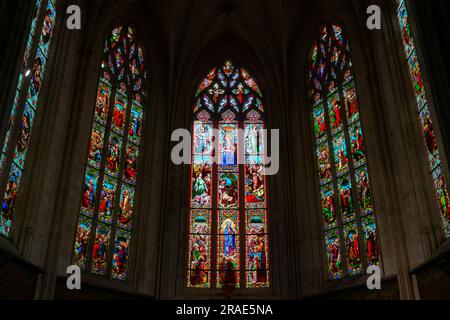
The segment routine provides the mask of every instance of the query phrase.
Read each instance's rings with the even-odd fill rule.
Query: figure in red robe
[[[352,90],[347,93],[347,99],[346,97],[347,102],[347,106],[349,114],[350,119],[351,118],[359,111],[358,108],[358,102],[356,96],[356,92],[353,90]]]
[[[448,202],[447,201],[446,210],[446,218],[449,223],[450,221],[450,203]]]
[[[424,125],[423,129],[426,141],[427,147],[430,153],[434,154],[437,149],[437,143],[433,128],[432,123],[429,117],[425,117]]]
[[[333,104],[333,108],[335,116],[335,127],[338,128],[341,124],[341,118],[340,107],[340,103],[339,101],[335,101]]]
[[[134,154],[130,152],[129,152],[127,156],[126,163],[125,175],[127,180],[131,181],[135,181],[136,175],[137,177],[136,162],[136,158]]]
[[[95,258],[99,256],[100,245],[99,242],[96,241],[94,244],[92,257]]]
[[[335,221],[335,207],[334,200],[332,196],[328,196],[325,200],[324,207],[325,207],[324,211],[325,219],[327,223],[331,223],[331,222]]]
[[[321,120],[320,125],[320,132],[322,133],[326,132],[327,128],[326,130],[326,124],[323,118],[323,115],[322,115],[319,120],[320,122]]]
[[[122,128],[124,123],[124,113],[122,109],[116,108],[114,111],[113,119],[114,123],[117,128]]]
[[[244,95],[244,89],[242,84],[240,84],[239,83],[237,91],[238,89],[237,97],[239,101],[240,105],[241,104],[243,103]]]
[[[255,260],[256,274],[256,278],[258,283],[265,283],[267,279],[266,273],[263,266],[261,261],[260,260],[258,255],[257,254],[254,258]]]
[[[90,180],[89,183],[90,184],[86,186],[86,190],[84,194],[83,193],[82,203],[82,207],[88,209],[90,209],[93,203],[94,199],[94,184],[92,180]]]
[[[117,166],[118,157],[119,153],[119,145],[118,143],[114,143],[114,145],[110,146],[109,150],[110,148],[109,154],[107,160],[108,165],[107,166],[109,170],[114,171],[116,170]]]
[[[90,191],[88,190],[87,189],[83,195],[82,203],[82,207],[86,208],[90,208]]]
[[[100,205],[99,210],[100,213],[104,213],[106,212],[108,200],[106,196],[104,196],[102,200]]]
[[[338,166],[339,164],[339,169],[341,170],[345,168],[348,162],[348,160],[343,150],[341,149],[339,150],[338,151],[338,157],[339,161]]]

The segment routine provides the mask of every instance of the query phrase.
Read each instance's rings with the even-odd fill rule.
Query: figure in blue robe
[[[235,233],[230,224],[228,224],[225,230],[224,235],[224,253],[226,257],[230,256],[230,251],[232,248],[233,252],[236,250]]]

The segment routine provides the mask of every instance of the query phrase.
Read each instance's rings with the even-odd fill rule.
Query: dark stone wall
[[[10,255],[0,252],[0,300],[30,300],[34,298],[39,272],[37,269],[24,262],[18,260]]]
[[[425,300],[446,299],[450,299],[450,241],[447,241],[432,257],[416,268],[411,271],[416,276],[417,282],[417,287],[419,292],[420,298]]]
[[[324,292],[320,294],[304,298],[307,300],[400,300],[400,294],[398,286],[398,282],[397,278],[393,278],[388,280],[382,281],[381,286],[381,290],[368,290],[366,284],[362,283],[345,288],[341,288],[334,290],[329,290],[328,292]]]
[[[417,273],[417,282],[420,295],[420,298],[426,300],[446,299],[450,299],[450,260],[448,259],[435,264],[430,265]]]
[[[62,278],[58,278],[56,285],[54,299],[57,300],[151,300],[151,298],[122,290],[115,288],[107,288],[90,284],[83,283],[81,291],[74,290],[72,291],[67,289],[66,283],[66,279]]]

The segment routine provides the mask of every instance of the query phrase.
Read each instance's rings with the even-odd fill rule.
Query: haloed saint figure
[[[237,137],[234,131],[234,127],[229,129],[225,129],[224,137],[223,138],[221,142],[221,151],[222,155],[221,160],[221,165],[225,166],[230,165],[235,165],[237,164],[237,160],[236,145],[237,144],[236,139]]]

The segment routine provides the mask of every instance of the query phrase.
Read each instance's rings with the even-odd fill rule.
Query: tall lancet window
[[[427,91],[427,85],[425,84],[416,49],[412,33],[410,21],[407,8],[406,1],[400,0],[398,6],[398,10],[397,14],[403,43],[405,57],[409,68],[409,72],[416,99],[418,117],[424,140],[424,146],[429,165],[429,171],[433,179],[436,195],[440,210],[443,229],[446,238],[450,238],[450,202],[444,171],[444,167],[442,163],[436,135],[433,126],[432,116],[430,112],[430,98]]]
[[[201,83],[196,95],[196,103],[193,110],[193,126],[191,188],[189,220],[189,237],[187,275],[187,286],[197,288],[266,288],[270,285],[267,219],[267,201],[266,186],[263,162],[265,154],[263,139],[264,121],[264,111],[261,92],[256,82],[245,69],[227,61],[222,65],[212,69]],[[217,130],[217,134],[213,135],[213,130]],[[239,155],[240,148],[244,154]],[[240,146],[239,141],[245,144]]]
[[[132,26],[120,26],[113,30],[106,40],[101,65],[96,104],[92,106],[94,113],[81,201],[80,213],[73,254],[73,262],[84,270],[102,276],[109,276],[117,280],[126,280],[128,267],[128,255],[132,232],[138,168],[137,166],[142,134],[144,84],[146,73],[143,50],[136,37],[135,30]]]
[[[315,145],[318,162],[323,222],[324,243],[326,247],[328,279],[333,280],[360,275],[367,266],[380,264],[377,236],[377,227],[370,184],[362,126],[360,119],[359,105],[350,52],[349,44],[342,29],[335,25],[329,25],[322,28],[313,46],[311,63],[309,71],[309,94],[314,126]]]
[[[34,12],[24,54],[23,63],[19,76],[14,99],[11,108],[0,158],[0,192],[3,196],[1,204],[0,225],[0,235],[9,238],[12,231],[16,201],[20,190],[27,159],[32,131],[36,116],[41,106],[41,89],[45,76],[48,59],[49,50],[54,31],[57,8],[56,7],[57,0],[36,0],[34,4]]]

